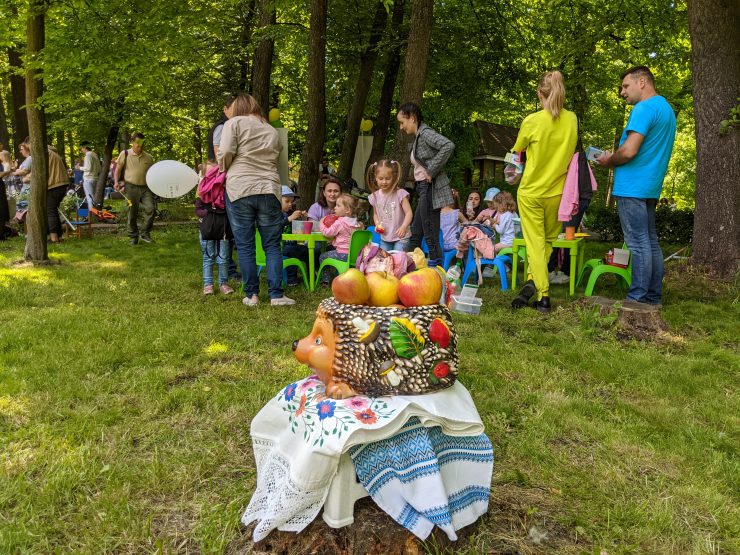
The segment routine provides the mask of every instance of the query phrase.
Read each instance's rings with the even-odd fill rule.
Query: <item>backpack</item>
[[[203,240],[229,240],[233,239],[233,234],[229,224],[228,218],[225,209],[214,208],[212,205],[205,205],[207,212],[205,216],[201,219],[200,226],[201,235]]]
[[[225,190],[226,172],[220,172],[218,166],[212,166],[205,174],[198,187],[198,195],[204,204],[208,204],[216,209],[223,210],[225,206],[224,196]]]

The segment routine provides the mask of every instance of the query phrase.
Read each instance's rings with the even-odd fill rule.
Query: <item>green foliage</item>
[[[720,134],[724,135],[728,134],[730,130],[736,128],[734,127],[740,123],[740,98],[738,98],[738,104],[730,110],[729,118],[720,122]]]
[[[656,230],[660,241],[665,243],[687,245],[691,243],[693,235],[694,210],[682,209],[673,210],[668,207],[661,206],[656,211]],[[588,230],[595,232],[604,241],[615,242],[619,243],[623,241],[622,229],[616,207],[612,208],[592,204],[588,209],[584,223]]]

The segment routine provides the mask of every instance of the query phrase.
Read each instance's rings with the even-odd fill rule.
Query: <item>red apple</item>
[[[393,275],[386,272],[370,272],[366,277],[370,292],[368,304],[371,306],[385,307],[399,302],[398,291],[398,279]]]
[[[439,274],[435,269],[429,268],[425,268],[408,273],[399,280],[398,289],[398,294],[402,303],[407,306],[421,306],[435,304],[439,303],[440,298],[442,291],[442,281]]]
[[[368,300],[370,296],[370,292],[367,281],[364,274],[356,268],[351,268],[337,277],[332,282],[332,291],[337,301],[346,304],[365,304]]]

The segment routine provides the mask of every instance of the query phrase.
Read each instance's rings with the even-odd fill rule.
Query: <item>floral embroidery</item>
[[[305,408],[306,402],[307,399],[305,393],[301,396],[299,408],[296,410],[295,415],[296,417],[300,416],[303,412]]]
[[[324,384],[315,375],[289,385],[276,397],[286,415],[293,434],[302,434],[305,442],[317,446],[323,446],[326,439],[333,436],[338,439],[349,433],[354,429],[363,428],[367,426],[380,425],[391,419],[397,410],[388,408],[387,400],[381,397],[377,398],[358,396],[339,401],[326,399]]]
[[[294,397],[296,390],[296,385],[297,384],[293,383],[287,386],[284,391],[284,395],[285,401],[291,401]]]
[[[320,420],[334,416],[334,411],[336,404],[334,401],[325,400],[318,403],[317,408],[318,415]]]
[[[370,409],[367,409],[361,412],[355,412],[355,417],[361,422],[368,425],[373,424],[378,420],[374,412]]]

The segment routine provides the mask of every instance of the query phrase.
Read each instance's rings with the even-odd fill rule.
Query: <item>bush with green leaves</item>
[[[673,210],[667,207],[659,207],[656,211],[656,230],[660,241],[673,244],[690,244],[692,240],[694,216],[693,211],[685,209]],[[602,241],[617,242],[623,241],[623,235],[618,213],[616,207],[606,207],[602,205],[591,205],[587,213],[584,225],[591,231],[598,234]]]

